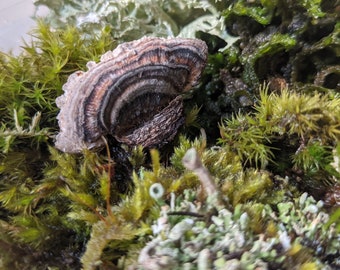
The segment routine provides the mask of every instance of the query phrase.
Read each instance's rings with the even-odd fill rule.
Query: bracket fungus
[[[102,147],[104,143],[103,136],[110,134],[118,141],[130,145],[136,145],[140,144],[147,148],[159,145],[172,139],[183,122],[183,107],[181,94],[191,89],[198,81],[206,63],[208,50],[206,44],[198,39],[145,37],[138,40],[121,44],[117,48],[102,55],[99,63],[91,62],[87,63],[88,71],[78,71],[72,74],[63,86],[64,94],[57,98],[56,102],[61,111],[58,116],[60,131],[56,138],[55,146],[63,152],[75,153],[80,152],[84,149],[94,149]]]

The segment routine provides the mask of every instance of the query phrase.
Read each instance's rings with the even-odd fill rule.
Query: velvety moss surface
[[[47,6],[52,12],[32,30],[33,42],[23,45],[23,52],[18,56],[0,53],[0,269],[302,269],[338,269],[340,253],[340,46],[339,1],[316,0],[234,1],[205,1],[191,0],[169,1],[48,1],[38,0],[35,4]],[[209,59],[200,83],[185,99],[186,123],[173,142],[160,149],[129,148],[115,143],[109,137],[107,148],[97,152],[84,151],[81,155],[66,154],[54,149],[54,137],[58,131],[56,97],[62,94],[62,86],[75,70],[86,70],[87,61],[97,61],[105,51],[114,49],[119,43],[139,38],[146,35],[196,37],[205,40],[209,47]]]

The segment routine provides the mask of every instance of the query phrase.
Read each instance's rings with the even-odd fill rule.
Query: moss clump
[[[258,102],[255,106],[255,113],[248,115],[238,115],[221,125],[221,143],[229,146],[240,154],[248,152],[253,153],[243,159],[255,163],[261,162],[267,164],[273,154],[269,147],[265,150],[256,150],[255,147],[267,147],[261,145],[287,137],[287,143],[301,143],[297,146],[308,146],[309,141],[316,148],[316,142],[326,145],[334,146],[339,139],[339,108],[340,103],[339,98],[315,93],[312,95],[299,93],[285,89],[279,94],[274,93],[268,94],[267,88],[260,90],[260,98]],[[309,161],[301,155],[296,161],[308,167],[312,161]],[[309,154],[321,155],[320,151],[310,149]],[[232,144],[239,142],[236,146]],[[298,147],[294,150],[297,151]]]
[[[340,133],[339,125],[340,119],[340,99],[326,94],[299,94],[293,91],[283,90],[281,94],[272,93],[268,94],[266,89],[260,91],[260,98],[255,108],[255,113],[250,115],[240,114],[224,122],[220,127],[221,133],[220,144],[237,153],[242,159],[244,163],[264,168],[269,167],[271,171],[281,175],[286,174],[295,177],[296,183],[300,185],[304,190],[308,190],[320,198],[324,195],[325,187],[332,185],[339,179],[339,174],[331,164],[334,152],[339,143]]]
[[[0,255],[1,267],[5,269],[47,269],[102,269],[145,265],[144,257],[157,264],[161,255],[165,266],[208,267],[261,267],[289,269],[297,265],[302,269],[339,267],[339,175],[339,95],[338,91],[339,31],[337,8],[334,1],[194,1],[131,1],[108,4],[108,8],[100,1],[74,1],[55,3],[35,1],[53,8],[58,17],[52,17],[55,29],[44,23],[39,23],[33,43],[24,45],[24,52],[17,57],[1,54],[0,65]],[[209,61],[200,85],[190,94],[192,98],[186,101],[187,125],[173,143],[158,151],[146,151],[139,147],[132,149],[109,142],[107,149],[96,153],[85,151],[79,155],[61,154],[52,145],[57,128],[55,98],[60,95],[68,76],[76,70],[84,70],[86,62],[99,59],[101,54],[114,48],[116,44],[148,34],[163,36],[172,33],[193,37],[197,29],[200,37],[209,41]],[[196,171],[186,170],[181,161],[190,148],[195,148],[212,187],[219,195],[209,194]],[[96,12],[99,23],[74,24],[85,6]],[[204,127],[201,137],[197,138],[197,127]],[[259,90],[264,81],[270,83],[268,88]],[[226,31],[235,36],[226,37]]]

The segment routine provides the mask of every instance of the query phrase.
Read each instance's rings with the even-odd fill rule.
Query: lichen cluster
[[[69,25],[75,25],[80,29],[85,37],[90,37],[90,33],[100,33],[102,28],[109,27],[113,36],[120,41],[118,42],[134,40],[146,35],[159,36],[173,36],[182,35],[186,37],[193,37],[197,29],[220,34],[222,29],[218,29],[223,23],[218,17],[220,13],[218,9],[222,9],[227,5],[213,1],[183,0],[176,1],[150,0],[101,1],[82,0],[66,0],[57,2],[53,2],[44,0],[36,0],[34,5],[41,6],[47,6],[51,12],[44,20],[56,28],[63,28]]]
[[[328,257],[337,256],[337,252],[339,237],[334,227],[328,227],[322,226],[329,221],[329,215],[321,210],[323,206],[321,201],[317,202],[305,193],[291,201],[277,203],[277,210],[273,210],[268,204],[255,203],[247,204],[239,204],[231,211],[225,208],[219,209],[213,214],[202,208],[196,193],[191,190],[185,190],[181,197],[173,198],[173,206],[167,205],[163,206],[160,215],[153,228],[155,232],[152,239],[140,252],[137,264],[129,269],[334,269],[324,258],[315,258],[327,250]],[[253,225],[255,215],[260,216],[262,230],[259,234],[259,228]],[[213,209],[208,199],[204,206]]]
[[[18,56],[0,54],[0,269],[11,269],[180,269],[339,269],[340,208],[340,163],[339,24],[339,1],[286,1],[200,1],[192,0],[170,1],[65,1],[36,1],[37,5],[47,5],[53,13],[43,22],[39,22],[32,43],[23,45],[23,53]],[[185,37],[196,36],[206,41],[209,47],[209,60],[200,84],[185,100],[186,124],[173,142],[158,150],[125,147],[109,140],[106,148],[98,152],[84,151],[80,156],[62,153],[54,148],[54,137],[58,129],[55,99],[62,94],[62,86],[75,70],[85,70],[85,64],[91,60],[98,61],[101,54],[122,42],[146,35],[166,36],[178,34]],[[191,149],[195,149],[200,162],[190,165]]]

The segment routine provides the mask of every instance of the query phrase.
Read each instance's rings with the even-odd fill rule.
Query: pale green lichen
[[[336,233],[333,226],[327,230],[324,225],[329,219],[329,215],[322,211],[322,202],[317,202],[305,193],[298,199],[278,204],[278,213],[273,206],[266,205],[262,207],[261,216],[264,226],[276,226],[275,235],[270,234],[269,231],[258,234],[250,230],[252,221],[247,213],[248,205],[239,205],[232,211],[225,209],[220,209],[217,214],[210,215],[198,204],[192,203],[189,211],[186,205],[198,196],[193,191],[185,191],[176,201],[175,208],[164,208],[157,223],[162,225],[154,233],[152,240],[142,250],[139,256],[138,262],[133,269],[224,269],[233,265],[234,269],[254,269],[259,267],[265,269],[282,269],[297,268],[302,269],[307,266],[311,269],[333,269],[332,266],[313,256],[323,253],[326,248],[328,256],[336,256],[340,235]],[[189,216],[194,213],[201,215],[201,218]]]
[[[90,1],[66,0],[57,2],[53,2],[44,0],[36,0],[35,3],[38,6],[44,5],[50,8],[51,13],[44,19],[57,28],[62,28],[68,25],[73,25],[79,28],[85,33],[99,33],[103,27],[110,26],[112,32],[112,36],[122,41],[126,41],[136,39],[146,35],[161,36],[174,36],[181,35],[187,37],[194,37],[196,31],[199,30],[216,34],[227,35],[223,28],[223,20],[219,19],[220,14],[216,7],[215,1],[182,0],[178,1],[144,0],[106,1]]]

